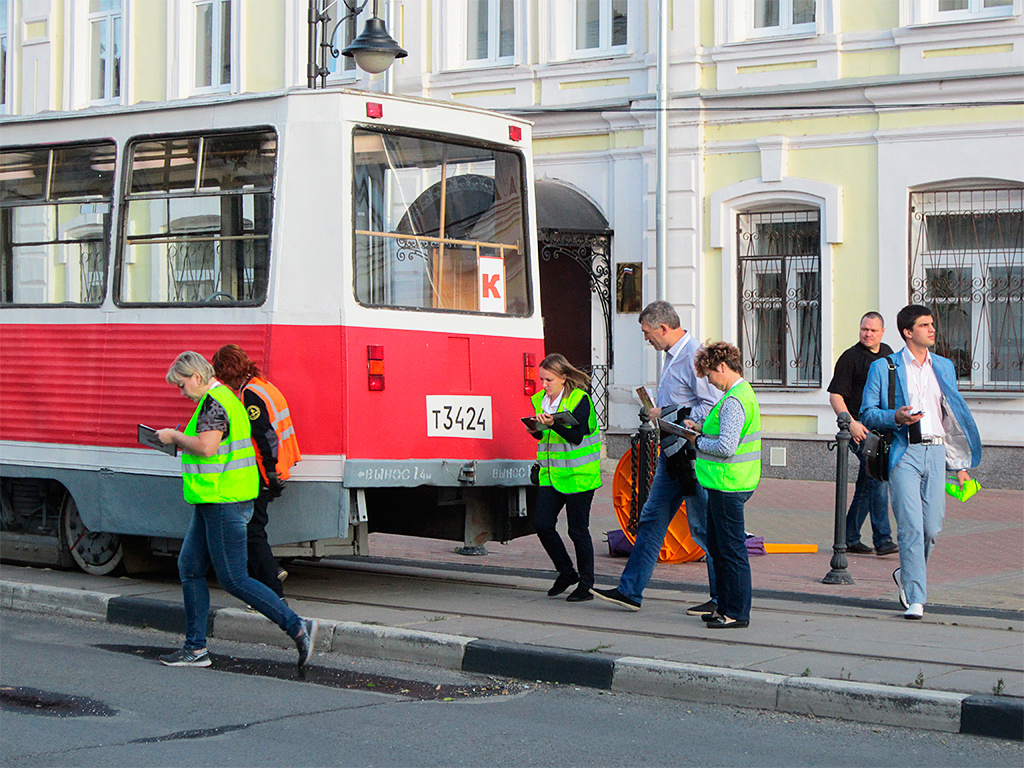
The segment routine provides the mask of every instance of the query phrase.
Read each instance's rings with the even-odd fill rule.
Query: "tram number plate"
[[[426,399],[427,437],[455,437],[485,439],[492,439],[492,413],[491,398],[487,396],[451,396],[447,395],[433,396],[427,395]]]

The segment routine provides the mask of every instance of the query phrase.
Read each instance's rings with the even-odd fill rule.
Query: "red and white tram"
[[[282,497],[272,505],[269,535],[279,555],[365,552],[368,531],[452,539],[472,546],[528,533],[527,494],[534,443],[522,427],[543,347],[539,300],[529,123],[469,107],[341,89],[201,99],[177,103],[3,119],[0,158],[0,459],[3,556],[23,561],[52,562],[102,575],[146,552],[173,552],[188,520],[177,459],[137,445],[136,425],[169,426],[186,422],[194,406],[163,381],[176,354],[191,348],[209,357],[224,343],[238,342],[287,396],[304,457]]]

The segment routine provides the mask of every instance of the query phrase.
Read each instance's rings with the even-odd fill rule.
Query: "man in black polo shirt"
[[[830,394],[830,404],[837,415],[847,411],[851,417],[850,431],[852,438],[850,447],[857,456],[860,464],[853,498],[846,519],[846,537],[847,553],[868,554],[873,551],[878,555],[894,554],[900,550],[892,539],[889,515],[887,485],[867,475],[864,459],[860,452],[860,445],[869,430],[857,420],[869,367],[874,361],[893,353],[889,346],[881,342],[884,332],[884,320],[878,312],[867,312],[860,321],[860,341],[842,354],[835,367],[833,378],[827,389]],[[861,542],[861,527],[870,512],[874,550]]]

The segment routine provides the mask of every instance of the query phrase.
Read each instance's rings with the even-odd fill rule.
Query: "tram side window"
[[[100,304],[105,296],[110,220],[115,173],[116,146],[112,141],[98,143],[41,147],[3,148],[0,155],[0,305]]]
[[[118,301],[123,304],[260,304],[267,292],[273,200],[272,196],[277,150],[276,133],[268,130],[137,140],[128,146],[129,177],[125,194],[123,244],[118,265]]]
[[[354,133],[355,193],[355,289],[357,301],[372,306],[527,316],[531,311],[525,230],[526,225],[522,159],[517,153],[456,144],[438,140],[358,129]]]

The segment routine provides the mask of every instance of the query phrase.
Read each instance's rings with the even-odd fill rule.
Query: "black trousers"
[[[539,539],[559,574],[571,574],[577,571],[580,579],[579,586],[590,588],[594,586],[594,549],[589,527],[590,510],[595,490],[569,494],[561,493],[551,486],[539,486],[534,515],[534,524]],[[558,514],[564,506],[566,510],[569,537],[574,544],[577,564],[575,570],[564,544],[556,529]]]
[[[283,587],[277,576],[279,569],[269,544],[265,528],[268,522],[268,506],[271,500],[268,489],[261,484],[259,494],[254,503],[254,514],[247,526],[247,539],[248,569],[251,576],[266,585],[279,597],[284,598]]]

